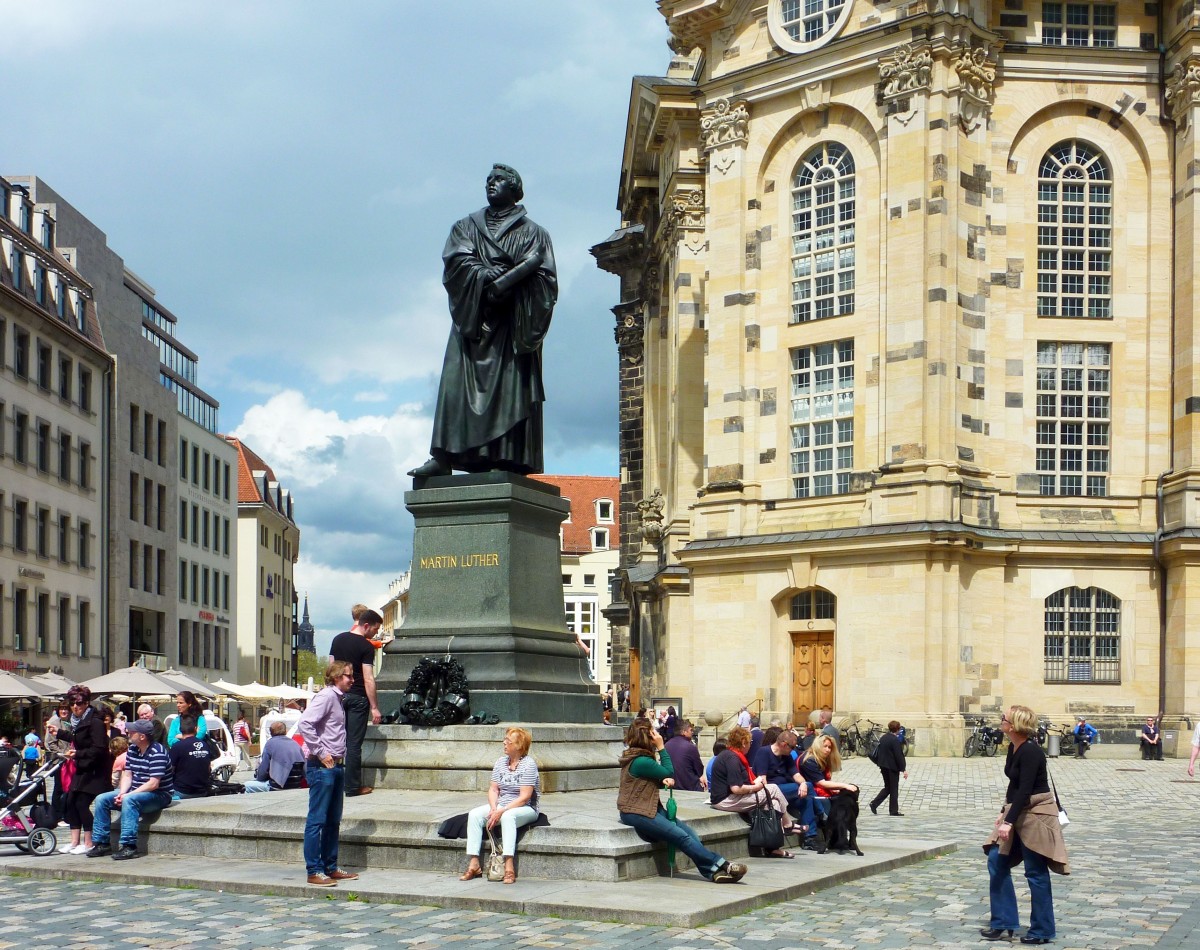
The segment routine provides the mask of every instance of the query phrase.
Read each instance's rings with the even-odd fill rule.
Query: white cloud
[[[280,480],[296,488],[318,488],[347,475],[366,458],[386,462],[386,470],[376,472],[375,477],[395,486],[403,482],[407,470],[426,459],[431,427],[430,419],[419,415],[419,407],[411,404],[400,405],[389,415],[367,415],[345,419],[335,412],[310,405],[306,396],[295,390],[287,390],[246,411],[242,423],[230,433],[243,440],[272,467]]]

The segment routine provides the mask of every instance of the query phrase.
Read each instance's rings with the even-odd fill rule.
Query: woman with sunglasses
[[[72,736],[71,746],[64,755],[74,763],[75,770],[65,801],[65,818],[70,828],[70,845],[59,850],[65,854],[82,854],[91,849],[92,804],[96,796],[111,789],[112,760],[108,750],[108,735],[100,715],[90,704],[92,694],[88,686],[76,685],[66,692],[70,711],[68,721]]]

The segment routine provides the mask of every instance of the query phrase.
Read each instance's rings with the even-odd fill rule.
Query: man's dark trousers
[[[343,707],[346,719],[345,790],[346,795],[357,795],[362,784],[361,752],[367,726],[370,720],[370,704],[365,695],[348,692],[343,696]]]
[[[881,769],[884,787],[872,801],[871,806],[873,810],[881,804],[885,798],[889,798],[889,814],[896,816],[899,812],[898,800],[899,792],[899,782],[900,774],[896,769]]]

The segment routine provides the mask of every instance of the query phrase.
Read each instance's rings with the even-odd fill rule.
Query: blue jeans
[[[309,805],[305,827],[303,852],[308,875],[328,874],[338,869],[338,839],[343,808],[345,779],[345,773],[342,764],[327,769],[319,765],[307,764],[306,777],[309,787]]]
[[[808,826],[809,831],[805,837],[816,837],[816,828],[813,800],[815,796],[812,783],[805,783],[806,793],[802,799],[800,795],[801,786],[795,783],[777,783],[778,787],[788,802],[789,810],[796,814],[801,823]]]
[[[696,832],[682,821],[671,822],[660,804],[654,819],[631,813],[619,813],[619,820],[634,829],[643,839],[668,843],[684,853],[695,865],[704,878],[711,879],[714,873],[726,863],[725,859],[704,847]]]
[[[1046,858],[1026,847],[1022,847],[1025,875],[1030,890],[1031,910],[1029,937],[1051,939],[1056,936],[1050,877]],[[1015,930],[1019,929],[1020,921],[1008,857],[1000,853],[1000,849],[997,845],[988,851],[989,888],[992,929]],[[1014,842],[1014,847],[1019,847],[1019,837]]]
[[[94,801],[92,836],[94,845],[110,845],[111,829],[111,811],[120,809],[120,847],[137,847],[139,820],[142,814],[154,814],[168,806],[172,799],[171,793],[159,790],[136,793],[129,793],[124,796],[120,805],[116,804],[117,790],[99,794]]]
[[[818,820],[818,811],[822,817],[827,818],[830,811],[830,798],[816,796],[813,783],[809,783],[808,807],[806,811],[807,818],[802,820],[809,825],[809,831],[806,837],[815,838],[817,834]]]

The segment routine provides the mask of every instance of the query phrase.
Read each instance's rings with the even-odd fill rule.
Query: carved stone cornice
[[[1191,114],[1194,107],[1200,103],[1200,58],[1193,57],[1177,64],[1166,84],[1167,103],[1171,116],[1181,131],[1189,130]]]
[[[745,101],[732,102],[726,98],[716,99],[710,108],[701,111],[701,136],[704,152],[709,152],[727,145],[744,144],[748,142],[749,107]]]
[[[968,136],[990,117],[995,90],[997,64],[992,58],[992,50],[986,46],[969,47],[965,46],[952,50],[952,65],[959,78],[959,125]]]
[[[880,98],[885,102],[910,95],[915,92],[928,92],[932,84],[933,52],[930,43],[908,44],[900,47],[893,56],[881,61],[879,65],[880,83]]]

